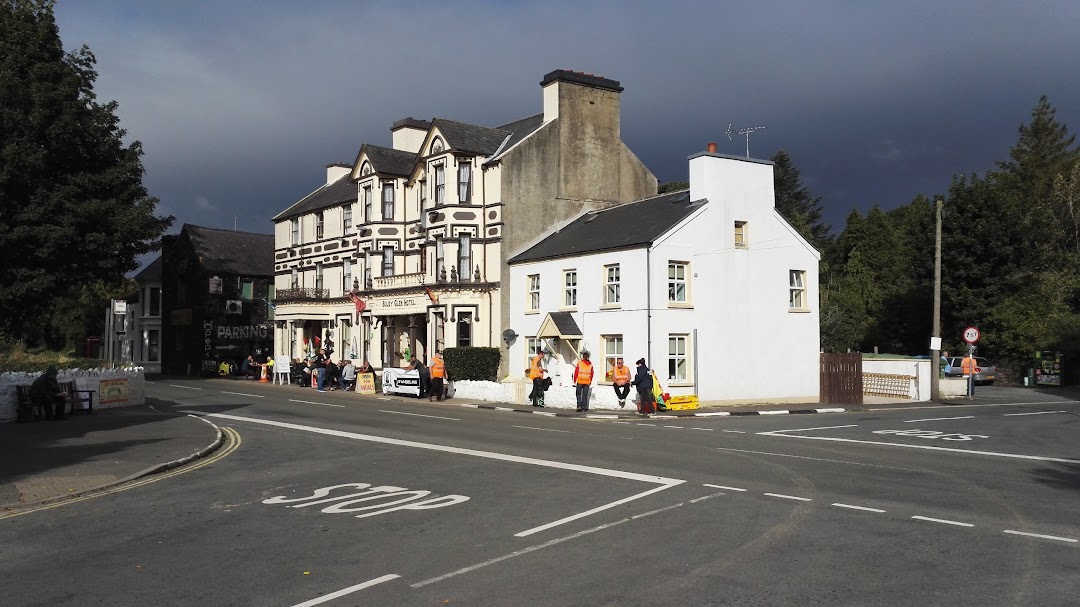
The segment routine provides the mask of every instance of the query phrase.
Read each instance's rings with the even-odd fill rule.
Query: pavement
[[[72,497],[100,490],[177,466],[207,454],[221,445],[222,437],[218,427],[198,417],[159,412],[152,405],[152,398],[149,405],[97,410],[92,414],[72,414],[62,421],[40,421],[26,424],[12,423],[0,424],[0,514],[23,507]]]
[[[198,417],[163,412],[153,407],[154,399],[148,399],[149,405],[100,410],[91,415],[75,414],[60,422],[41,421],[28,424],[0,424],[0,513],[35,504],[54,501],[100,490],[174,467],[206,455],[221,446],[223,438],[217,427]],[[700,409],[659,412],[654,417],[697,417],[829,413],[864,410],[868,406],[933,406],[939,403],[916,403],[906,400],[867,397],[862,406],[782,405],[763,405],[728,407],[705,407]],[[506,403],[467,403],[462,399],[449,399],[442,404],[562,417],[617,418],[639,418],[631,404],[621,410],[597,409],[584,413],[553,407],[540,408]],[[300,395],[315,391],[295,386],[273,386],[274,390]],[[324,393],[321,397],[356,398],[355,393]],[[213,379],[206,381],[234,386],[234,381]],[[966,398],[944,404],[970,404]],[[253,382],[247,386],[272,386]]]

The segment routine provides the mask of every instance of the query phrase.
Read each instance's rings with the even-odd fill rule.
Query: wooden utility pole
[[[936,201],[935,268],[934,272],[933,333],[932,345],[937,345],[938,349],[932,349],[931,356],[931,400],[938,401],[940,397],[940,346],[941,326],[940,319],[941,297],[941,269],[942,213],[943,199],[939,197]]]

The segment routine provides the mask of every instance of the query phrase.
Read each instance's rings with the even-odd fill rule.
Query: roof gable
[[[363,144],[358,153],[350,178],[355,181],[365,177],[372,173],[382,176],[407,177],[412,173],[417,161],[417,154],[410,152],[369,144]],[[369,167],[371,172],[365,172]]]
[[[523,252],[509,259],[511,264],[614,250],[649,246],[661,236],[676,226],[704,204],[706,200],[690,201],[689,189],[623,204],[602,210],[586,212]]]
[[[433,121],[432,133],[436,130],[442,135],[450,151],[458,153],[475,154],[486,156],[490,156],[498,150],[511,133],[505,130],[480,126],[436,117]]]

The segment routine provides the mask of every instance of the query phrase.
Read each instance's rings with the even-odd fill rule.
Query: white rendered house
[[[573,406],[572,369],[581,352],[588,350],[599,371],[591,399],[595,407],[616,407],[618,402],[610,385],[610,370],[617,356],[633,369],[635,361],[643,357],[671,396],[697,394],[703,405],[767,402],[818,402],[819,390],[818,252],[774,210],[773,163],[703,151],[690,157],[690,190],[652,197],[612,208],[584,213],[510,259],[510,328],[516,335],[510,349],[510,378],[525,382],[528,354],[543,346],[553,385],[546,398],[549,404]]]

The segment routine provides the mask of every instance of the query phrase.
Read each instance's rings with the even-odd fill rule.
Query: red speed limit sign
[[[963,333],[963,337],[964,341],[970,344],[976,343],[980,338],[980,333],[977,328],[972,326],[965,329]]]

